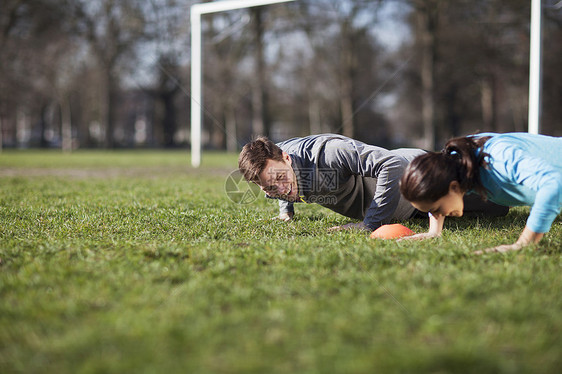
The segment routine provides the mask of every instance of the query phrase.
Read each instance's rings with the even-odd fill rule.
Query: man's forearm
[[[283,200],[279,200],[279,214],[294,214],[294,207],[293,203]]]

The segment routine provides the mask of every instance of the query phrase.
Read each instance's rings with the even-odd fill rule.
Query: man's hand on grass
[[[277,216],[272,218],[274,219],[272,220],[278,220],[286,222],[291,221],[295,213],[289,212],[285,213],[281,213]]]

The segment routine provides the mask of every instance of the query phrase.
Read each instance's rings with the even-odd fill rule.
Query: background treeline
[[[408,145],[438,149],[448,137],[479,131],[527,131],[530,0],[300,0],[288,3],[203,16],[204,65],[204,147],[235,151],[254,134],[265,134],[276,140],[313,133],[336,132],[384,146]],[[176,147],[189,145],[190,119],[190,6],[198,1],[174,0],[3,0],[0,10],[0,145],[4,147],[60,147],[65,150],[95,147]],[[542,133],[562,137],[562,3],[555,0],[543,0],[543,48]]]

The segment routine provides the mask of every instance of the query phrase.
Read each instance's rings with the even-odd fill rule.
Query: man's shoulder
[[[321,134],[310,135],[303,137],[294,137],[277,143],[277,145],[281,147],[283,145],[301,144],[305,143],[308,144],[312,144],[320,142],[324,142],[332,139],[351,140],[351,139],[346,137],[342,135],[327,133]]]
[[[391,151],[393,153],[404,158],[409,162],[410,162],[415,158],[426,153],[427,153],[427,151],[417,148],[398,148],[400,149],[395,149]]]
[[[333,142],[337,142],[341,146],[352,141],[352,139],[336,134],[319,134],[317,135],[311,135],[304,137],[296,137],[277,143],[278,146],[284,151],[290,154],[295,154],[299,155],[304,154],[322,152],[327,146]]]
[[[307,155],[312,156],[312,154],[321,155],[328,158],[333,157],[341,158],[343,156],[347,158],[350,154],[354,157],[364,157],[369,154],[377,158],[390,157],[403,157],[410,160],[426,152],[424,150],[413,148],[403,148],[390,150],[380,146],[368,144],[361,141],[337,134],[327,133],[325,134],[311,135],[309,136],[292,138],[276,144],[284,151],[290,154],[299,155]]]

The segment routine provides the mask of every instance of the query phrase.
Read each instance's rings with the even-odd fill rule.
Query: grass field
[[[225,179],[236,167],[236,155],[205,154],[202,169],[191,169],[187,152],[78,152],[67,156],[56,152],[4,151],[0,156],[0,373],[473,373],[559,373],[562,367],[562,222],[559,216],[542,244],[515,253],[474,256],[473,251],[495,245],[514,242],[524,225],[529,209],[514,209],[503,219],[449,219],[443,238],[415,243],[372,240],[360,232],[328,233],[328,228],[349,220],[316,205],[297,205],[297,219],[287,224],[269,219],[277,213],[276,202],[261,198],[250,204],[234,204],[225,191]],[[405,224],[417,232],[428,228],[425,220],[413,220]]]

